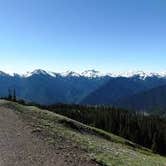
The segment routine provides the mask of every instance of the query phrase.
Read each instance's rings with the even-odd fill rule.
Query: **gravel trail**
[[[31,126],[26,123],[12,110],[3,106],[0,106],[0,166],[93,166],[98,165],[89,159],[84,160],[84,152],[78,149],[71,150],[67,157],[66,156],[66,152],[64,152],[60,149],[48,144],[34,134],[33,134]],[[71,145],[65,145],[65,143],[64,143],[64,147],[68,147]],[[73,155],[77,156],[75,157],[71,156]]]

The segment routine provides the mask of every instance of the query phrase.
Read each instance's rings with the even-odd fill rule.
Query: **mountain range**
[[[42,70],[35,70],[35,71],[20,75],[21,74],[9,74],[2,72],[0,72],[0,96],[4,96],[8,95],[8,89],[15,89],[17,94],[17,97],[31,102],[35,102],[41,104],[52,104],[60,102],[67,103],[79,103],[83,98],[103,84],[108,80],[109,80],[109,76],[98,76],[99,72],[91,70],[83,72],[82,75],[71,71],[70,72],[68,71],[64,73],[59,73],[49,72]]]
[[[27,72],[26,74],[8,74],[4,72],[0,71],[0,96],[4,96],[8,95],[8,89],[15,89],[17,94],[17,98],[28,100],[26,101],[35,102],[41,104],[69,103],[75,103],[86,104],[99,105],[104,104],[127,108],[132,109],[144,111],[155,108],[161,107],[166,109],[165,99],[166,95],[166,91],[164,91],[166,84],[166,73],[150,73],[140,72],[114,73],[109,73],[105,74],[95,70],[87,70],[81,73],[77,73],[72,71],[63,72],[63,73],[50,72],[39,69],[31,72]]]

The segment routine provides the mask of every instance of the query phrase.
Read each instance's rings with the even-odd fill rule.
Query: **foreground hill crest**
[[[1,162],[3,166],[10,165],[16,166],[19,165],[30,166],[28,165],[37,166],[44,166],[48,165],[53,166],[57,166],[61,165],[66,166],[71,166],[75,165],[84,166],[94,166],[101,165],[110,166],[114,165],[119,166],[165,166],[166,158],[153,153],[149,150],[137,145],[132,142],[111,133],[92,127],[83,124],[79,122],[57,114],[31,106],[24,106],[16,103],[0,100],[0,125],[3,126],[3,130],[0,130],[1,141],[0,143],[2,148],[0,152]]]

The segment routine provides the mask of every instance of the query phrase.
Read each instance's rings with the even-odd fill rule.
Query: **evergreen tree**
[[[153,135],[152,145],[151,150],[152,148],[152,151],[156,153],[158,149],[157,144],[157,133],[156,131]]]
[[[11,89],[8,89],[8,100],[12,100],[12,98]]]
[[[145,115],[145,114],[128,111],[107,106],[87,106],[62,104],[56,104],[58,105],[42,106],[37,105],[41,108],[46,109],[56,113],[61,114],[70,118],[91,126],[99,128],[112,133],[123,137],[137,144],[141,145],[150,149],[154,152],[159,154],[166,155],[166,119],[163,117],[151,115]]]
[[[12,99],[15,103],[16,101],[16,91],[14,87],[13,94],[13,99]]]

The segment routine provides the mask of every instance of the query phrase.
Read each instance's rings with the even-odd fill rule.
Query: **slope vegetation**
[[[133,109],[138,111],[153,112],[159,113],[164,112],[166,111],[166,85],[165,85],[163,86],[162,86],[140,93],[137,94],[124,99],[118,101],[115,105],[117,105],[117,106],[129,109]]]
[[[140,79],[140,78],[135,76],[135,77],[126,78],[124,77],[119,77],[110,79],[110,80],[103,85],[99,87],[91,93],[86,96],[80,103],[83,104],[91,104],[95,105],[104,104],[109,104],[113,105],[114,104],[118,101],[122,99],[122,100],[131,96],[135,95],[135,94],[144,92],[149,90],[166,84],[165,79],[154,77],[148,77],[145,79]]]
[[[2,126],[0,132],[0,150],[0,157],[2,166],[11,165],[48,165],[47,161],[50,161],[49,165],[53,164],[58,166],[62,165],[64,166],[77,165],[81,166],[84,165],[89,166],[98,165],[113,166],[111,165],[119,166],[165,166],[166,158],[153,153],[149,150],[138,146],[131,142],[122,138],[95,128],[90,127],[78,122],[57,114],[31,106],[24,106],[14,103],[1,100],[0,103],[0,112],[1,116],[0,125]],[[6,140],[3,134],[8,135]],[[29,161],[30,163],[25,163]]]

